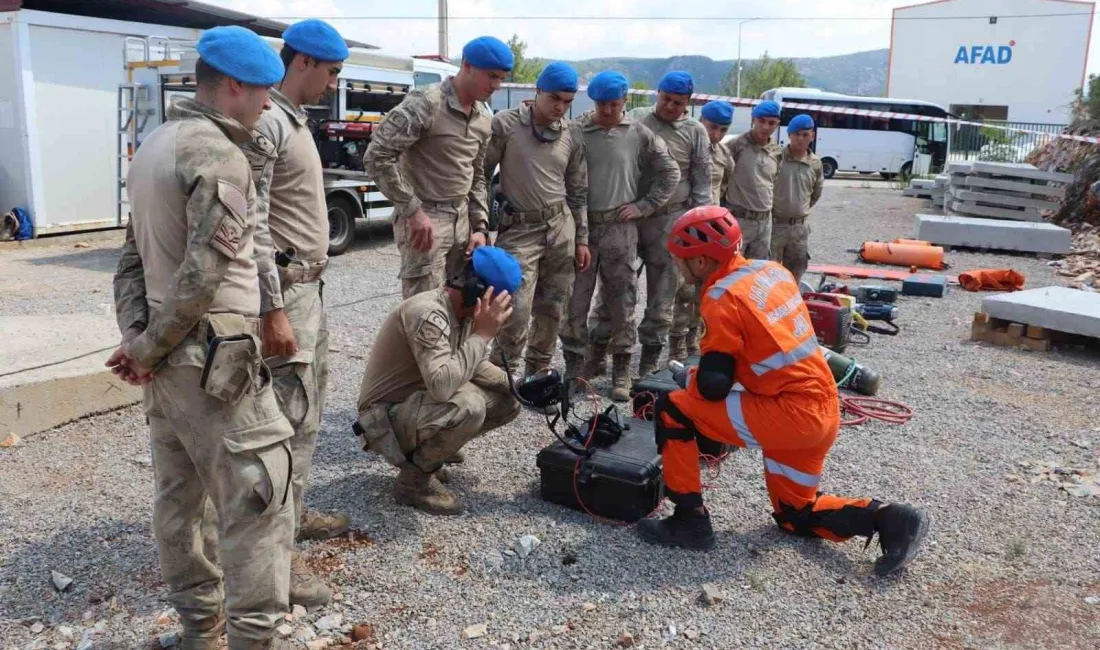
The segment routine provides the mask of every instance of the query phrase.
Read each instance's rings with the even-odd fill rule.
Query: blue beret
[[[218,71],[243,83],[258,86],[271,86],[281,81],[285,73],[284,65],[272,47],[253,32],[241,26],[222,26],[206,30],[197,43],[196,50],[203,61]]]
[[[668,93],[682,95],[692,95],[694,88],[693,80],[689,73],[682,71],[670,71],[661,78],[658,84],[658,91]]]
[[[480,246],[473,251],[472,260],[474,272],[486,285],[494,287],[494,293],[503,290],[514,296],[522,283],[522,270],[517,260],[504,249],[492,246]]]
[[[576,92],[578,87],[578,74],[569,64],[559,61],[555,61],[547,65],[540,74],[536,82],[536,87],[541,90],[549,92]]]
[[[466,44],[462,53],[462,59],[474,67],[487,70],[494,70],[511,71],[514,65],[514,56],[508,45],[496,38],[489,36],[483,36],[475,39]]]
[[[795,133],[801,131],[812,130],[815,128],[813,118],[809,115],[803,113],[792,118],[787,128],[788,133]]]
[[[294,24],[287,28],[282,35],[283,41],[296,51],[320,61],[342,61],[348,58],[349,50],[344,39],[337,30],[327,23],[318,19],[309,19]]]
[[[605,102],[614,101],[625,98],[629,87],[629,83],[626,77],[617,71],[607,70],[596,74],[588,84],[587,91],[589,98],[596,102]]]
[[[754,118],[776,118],[780,117],[780,107],[778,103],[770,100],[759,102],[752,110],[751,115]]]
[[[701,116],[705,119],[714,124],[722,126],[730,126],[734,113],[734,109],[732,105],[726,102],[720,101],[711,101],[704,105],[701,111]]]

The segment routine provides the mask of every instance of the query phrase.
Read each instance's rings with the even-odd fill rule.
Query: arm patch
[[[246,196],[235,186],[223,180],[218,180],[218,200],[226,208],[226,212],[222,215],[218,226],[210,240],[210,246],[220,253],[231,259],[236,257],[244,233],[248,209]]]
[[[436,311],[432,311],[425,315],[417,325],[415,336],[416,343],[425,347],[432,347],[438,344],[439,340],[445,336],[449,337],[450,333],[450,326],[447,317],[443,314]]]

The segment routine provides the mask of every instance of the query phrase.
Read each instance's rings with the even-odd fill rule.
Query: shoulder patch
[[[450,335],[450,325],[447,317],[443,314],[437,311],[431,311],[424,315],[416,326],[415,340],[419,344],[425,346],[435,346],[442,337]]]
[[[227,209],[221,217],[210,241],[210,246],[229,258],[235,258],[243,236],[247,221],[247,200],[243,192],[231,184],[223,180],[218,180],[218,200]]]

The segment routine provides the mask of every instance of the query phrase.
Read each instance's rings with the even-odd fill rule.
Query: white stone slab
[[[985,297],[982,302],[982,310],[992,317],[1069,333],[1100,338],[1100,294],[1063,287],[1045,287],[1023,291]]]
[[[1015,181],[977,176],[962,176],[957,184],[968,187],[977,188],[1010,191],[1034,195],[1064,198],[1065,194],[1065,188],[1045,185],[1024,180]]]
[[[920,189],[930,189],[935,187],[935,181],[931,179],[912,179],[910,187]]]
[[[916,238],[941,245],[1048,254],[1064,254],[1071,251],[1071,231],[1048,223],[1034,223],[1004,220],[994,220],[961,216],[944,216],[924,214],[916,214]]]
[[[1073,175],[1055,172],[1042,171],[1029,164],[1021,163],[1001,163],[977,161],[972,164],[972,173],[985,174],[1015,178],[1022,178],[1053,182],[1068,183],[1073,181]]]
[[[1018,209],[982,206],[972,202],[960,201],[948,201],[948,206],[952,211],[964,215],[983,217],[994,219],[1016,220],[1020,221],[1037,222],[1043,221],[1043,217],[1037,210],[1029,209]]]
[[[1027,198],[1005,193],[973,191],[955,188],[951,194],[958,200],[1012,207],[1033,208],[1039,210],[1055,210],[1059,207],[1059,203],[1041,199]]]

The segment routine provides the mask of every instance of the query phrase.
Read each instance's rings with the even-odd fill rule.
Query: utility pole
[[[741,49],[741,41],[742,25],[758,20],[758,17],[738,22],[738,45],[736,93],[737,97],[741,97],[741,75],[743,64],[742,66]]]
[[[449,58],[448,29],[448,13],[447,0],[438,0],[438,52],[441,57]]]

